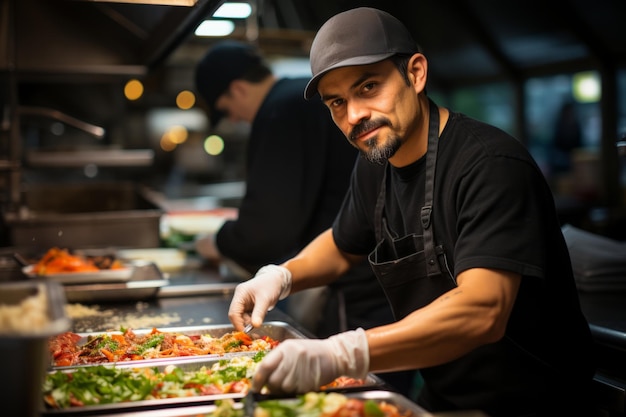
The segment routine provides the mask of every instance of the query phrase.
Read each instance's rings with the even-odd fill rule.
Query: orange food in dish
[[[164,331],[154,328],[149,333],[137,334],[131,329],[127,328],[121,333],[107,332],[88,336],[85,342],[79,334],[71,332],[66,332],[50,338],[48,344],[54,366],[68,366],[132,361],[150,359],[175,358],[189,356],[212,355],[223,355],[228,353],[268,351],[277,346],[280,342],[267,336],[253,338],[249,335],[235,330],[218,337],[214,337],[208,334],[185,334],[177,332]]]
[[[62,249],[55,247],[48,250],[44,256],[33,266],[33,272],[38,275],[45,275],[57,273],[86,272],[97,272],[103,269],[97,265],[94,259],[78,255],[72,254],[66,249]],[[116,260],[109,265],[107,269],[117,269],[125,267],[118,261]]]

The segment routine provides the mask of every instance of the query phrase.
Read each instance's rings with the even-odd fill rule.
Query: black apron
[[[384,212],[384,206],[388,177],[389,166],[386,167],[375,210],[375,229],[377,245],[368,257],[370,265],[384,290],[391,306],[396,320],[400,320],[412,312],[428,304],[441,295],[455,287],[456,283],[446,263],[444,246],[435,244],[433,225],[431,221],[434,189],[435,170],[437,157],[439,125],[439,109],[433,101],[429,99],[430,109],[428,143],[426,159],[425,194],[425,203],[421,210],[420,218],[414,220],[422,222],[423,235],[412,234],[397,238],[393,236],[388,227]]]
[[[420,370],[426,382],[419,397],[421,405],[432,411],[445,411],[453,409],[472,409],[483,406],[496,415],[535,416],[531,410],[537,410],[537,397],[551,391],[541,386],[555,380],[569,387],[561,373],[518,344],[508,334],[502,340],[476,348],[471,353],[448,363]],[[368,256],[370,265],[384,290],[393,310],[394,317],[399,320],[457,286],[456,282],[447,264],[444,247],[435,243],[433,225],[431,221],[438,142],[439,115],[437,106],[430,100],[429,132],[425,179],[425,202],[419,217],[423,227],[423,235],[412,234],[401,237],[394,237],[387,226],[384,208],[389,166],[386,167],[375,210],[375,227],[377,246]],[[551,375],[555,378],[536,378],[532,375]],[[498,390],[484,389],[494,382]],[[543,404],[545,399],[540,398],[539,404]]]

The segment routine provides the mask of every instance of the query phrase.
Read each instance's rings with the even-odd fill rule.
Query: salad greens
[[[48,374],[43,383],[43,391],[44,401],[52,408],[64,408],[156,399],[184,397],[233,392],[247,392],[257,364],[265,353],[258,352],[254,357],[242,356],[215,362],[210,367],[204,366],[192,371],[184,370],[175,365],[170,365],[161,370],[156,367],[123,368],[101,365],[77,368],[70,371],[58,371]]]

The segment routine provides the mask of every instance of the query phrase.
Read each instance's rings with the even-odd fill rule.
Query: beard
[[[390,126],[389,120],[383,118],[376,120],[366,120],[355,126],[349,136],[349,142],[356,148],[357,148],[363,157],[370,162],[381,165],[385,164],[387,160],[393,156],[401,146],[402,142],[398,136],[392,135],[389,136],[379,144],[378,142],[379,134],[363,142],[364,148],[357,146],[357,138],[362,133],[386,125]]]

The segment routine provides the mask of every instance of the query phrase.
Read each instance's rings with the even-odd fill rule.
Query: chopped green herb
[[[165,336],[162,334],[156,334],[151,336],[148,340],[137,348],[136,353],[140,355],[144,353],[147,350],[156,347],[163,342]]]

